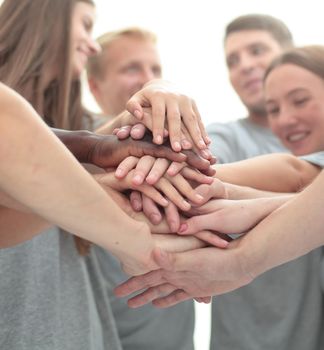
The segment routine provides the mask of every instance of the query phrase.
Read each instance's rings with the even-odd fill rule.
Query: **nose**
[[[242,53],[240,59],[240,70],[245,73],[250,71],[254,68],[255,64],[255,60],[252,56],[247,53]]]
[[[100,44],[96,41],[91,38],[89,38],[88,43],[88,45],[90,56],[93,56],[98,54],[101,53],[102,50]]]
[[[275,118],[275,122],[274,122],[276,126],[275,128],[280,131],[285,131],[290,129],[294,127],[298,122],[298,117],[295,110],[293,108],[289,107],[282,107],[279,115]]]

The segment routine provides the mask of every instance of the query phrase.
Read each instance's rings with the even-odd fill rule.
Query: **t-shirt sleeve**
[[[309,154],[304,156],[300,156],[299,158],[307,161],[322,168],[324,168],[324,152],[317,152],[315,153]]]
[[[235,151],[237,147],[235,140],[236,140],[233,129],[228,123],[224,124],[220,123],[216,123],[209,125],[206,129],[208,134],[212,142],[211,143],[210,148],[213,155],[217,157],[219,163],[228,163],[236,161]]]

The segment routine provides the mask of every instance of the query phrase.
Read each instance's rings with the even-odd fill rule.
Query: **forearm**
[[[310,183],[320,172],[320,168],[308,162],[288,154],[271,154],[253,158],[238,162],[218,165],[215,166],[217,172],[215,176],[223,181],[242,186],[247,186],[266,191],[281,192],[298,192]]]
[[[238,246],[243,257],[243,264],[251,275],[256,276],[274,267],[299,257],[324,244],[324,235],[323,231],[324,223],[323,215],[324,205],[324,174],[322,173],[314,182],[314,183],[293,199],[288,202],[275,211],[265,219],[244,237]]]
[[[115,252],[125,252],[130,250],[131,244],[135,239],[132,231],[143,233],[135,238],[138,240],[137,245],[147,246],[146,241],[148,232],[142,224],[138,224],[121,211],[110,198],[81,166],[72,155],[44,124],[29,104],[12,91],[1,85],[0,90],[0,99],[2,105],[0,123],[1,137],[0,160],[0,186],[4,192],[39,215],[65,229]]]
[[[255,189],[255,188],[245,186],[241,186],[233,184],[228,183],[224,183],[226,190],[228,200],[229,199],[235,200],[248,199],[261,198],[270,197],[287,196],[288,194],[284,192],[273,192]],[[291,194],[291,196],[295,195],[296,194]]]
[[[17,211],[4,207],[0,207],[0,248],[6,248],[23,242],[32,238],[40,233],[45,230],[53,226],[45,220],[34,214],[29,214]]]

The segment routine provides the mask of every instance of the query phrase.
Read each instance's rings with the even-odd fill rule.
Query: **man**
[[[105,116],[114,117],[123,111],[128,100],[133,95],[142,88],[145,83],[153,79],[161,77],[162,70],[159,56],[156,45],[156,37],[154,33],[140,28],[129,28],[118,31],[109,32],[101,36],[98,40],[102,48],[102,53],[89,61],[88,70],[88,80],[90,89],[102,111]]]
[[[320,293],[318,284],[320,251],[316,250],[299,259],[276,268],[259,277],[252,283],[233,292],[214,298],[212,310],[211,350],[235,349],[246,350],[272,349],[281,350],[321,349],[323,345],[320,344],[319,324],[322,316],[312,299]],[[234,89],[248,110],[248,117],[226,124],[215,123],[206,128],[212,140],[211,149],[220,162],[227,163],[241,160],[262,154],[286,151],[269,129],[263,98],[263,79],[266,69],[274,57],[293,44],[291,33],[283,23],[275,18],[263,15],[246,15],[234,19],[226,28],[224,47],[230,80]]]
[[[104,34],[98,40],[102,48],[101,54],[95,57],[89,62],[88,71],[88,78],[90,89],[101,109],[105,117],[113,118],[124,110],[127,101],[149,81],[161,77],[161,65],[156,46],[156,37],[152,32],[139,28],[129,28]],[[137,310],[130,309],[124,300],[117,299],[113,293],[113,288],[128,277],[122,272],[118,262],[114,257],[101,248],[96,248],[92,254],[96,254],[99,262],[102,274],[105,280],[120,339],[124,350],[193,350],[194,310],[193,303],[189,301],[166,310],[158,310],[149,305]]]

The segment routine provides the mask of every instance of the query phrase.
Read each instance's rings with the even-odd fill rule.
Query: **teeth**
[[[307,133],[305,132],[301,133],[298,133],[291,135],[287,137],[288,141],[295,142],[300,140],[304,138],[305,136],[306,138]]]

